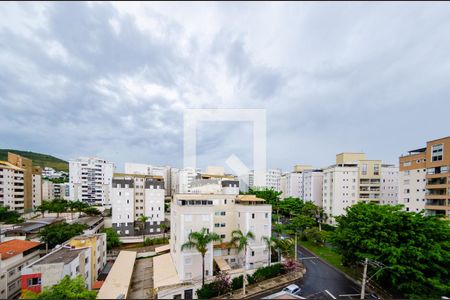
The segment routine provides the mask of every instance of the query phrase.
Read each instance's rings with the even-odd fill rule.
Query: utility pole
[[[360,299],[364,299],[365,297],[365,288],[367,276],[368,258],[365,258],[364,265],[363,277],[362,281],[361,292]]]

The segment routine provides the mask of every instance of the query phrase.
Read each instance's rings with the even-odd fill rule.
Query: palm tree
[[[245,234],[240,230],[234,230],[232,233],[232,238],[231,242],[236,245],[238,252],[244,251],[244,261],[243,286],[243,294],[245,297],[246,291],[245,292],[246,275],[246,261],[247,249],[249,245],[250,240],[254,240],[254,234],[250,231],[249,231]]]
[[[75,208],[79,213],[79,217],[81,217],[81,214],[84,210],[85,209],[89,207],[89,206],[90,205],[85,202],[77,200],[73,204]]]
[[[271,251],[276,245],[276,241],[274,237],[269,237],[263,236],[261,239],[266,245],[268,249],[268,264],[270,267],[271,263]]]
[[[77,202],[73,201],[69,201],[68,203],[68,207],[71,213],[71,218],[73,221],[73,215],[74,211],[78,208]]]
[[[138,217],[137,221],[140,222],[141,226],[143,238],[143,243],[145,240],[145,231],[146,223],[149,219],[149,217],[144,215],[142,215]]]
[[[210,232],[206,228],[202,228],[200,232],[191,232],[188,237],[188,241],[181,246],[181,251],[194,248],[201,254],[202,258],[202,286],[204,285],[205,279],[205,264],[204,259],[205,261],[205,255],[208,250],[208,245],[212,242],[221,242],[222,240],[218,234]]]
[[[167,224],[163,222],[163,223],[160,224],[159,227],[163,233],[163,240],[165,240],[165,235],[167,228]]]
[[[49,201],[45,200],[43,200],[41,204],[42,205],[37,206],[35,210],[41,213],[43,218],[44,216],[45,218],[45,212],[49,209],[50,205]]]
[[[276,247],[281,255],[282,257],[291,258],[293,257],[294,253],[294,241],[291,239],[280,239],[275,241],[276,245]]]

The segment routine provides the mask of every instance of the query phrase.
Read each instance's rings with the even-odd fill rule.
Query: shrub
[[[143,246],[149,246],[153,245],[166,244],[168,243],[168,239],[166,238],[157,238],[151,239],[147,237],[144,241],[143,244]]]
[[[281,275],[285,273],[283,266],[281,264],[277,263],[278,264],[273,264],[270,266],[268,266],[257,269],[253,275],[255,282],[260,282],[264,280],[268,279]]]
[[[232,289],[235,290],[239,289],[243,287],[243,275],[241,275],[241,276],[233,278],[232,283]]]
[[[196,293],[199,299],[209,299],[215,297],[217,297],[219,294],[219,290],[218,292],[217,286],[215,282],[210,283],[204,285],[204,286],[196,291]]]
[[[220,272],[215,278],[213,282],[206,284],[196,292],[199,299],[208,299],[219,296],[220,295],[228,293],[231,289],[231,283],[230,276],[224,272]]]
[[[287,260],[282,263],[282,268],[284,272],[284,273],[288,273],[292,272],[299,271],[301,267],[301,264],[297,261],[290,259],[291,260]]]

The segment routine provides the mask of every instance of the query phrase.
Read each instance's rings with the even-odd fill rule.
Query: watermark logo
[[[266,160],[266,109],[186,109],[184,115],[184,167],[187,168],[191,167],[196,169],[197,161],[197,157],[196,153],[197,141],[196,130],[199,122],[209,121],[210,122],[221,122],[225,121],[234,122],[251,122],[253,130],[253,160],[254,180],[253,185],[257,186],[261,185],[265,182]],[[251,171],[235,154],[231,154],[226,160],[226,164],[235,174],[243,179],[248,186],[248,177],[240,177],[247,174]]]

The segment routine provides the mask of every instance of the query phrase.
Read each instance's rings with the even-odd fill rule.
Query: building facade
[[[83,201],[93,205],[97,205],[110,206],[110,192],[112,183],[112,179],[115,167],[114,164],[98,158],[77,158],[79,159],[69,161],[69,167],[70,199],[74,201]]]
[[[383,204],[383,201],[393,201],[398,192],[394,177],[399,176],[395,166],[382,164],[380,160],[366,160],[364,153],[341,153],[336,156],[336,164],[323,170],[323,208],[328,218],[327,222],[330,224],[335,224],[335,217],[344,214],[346,208],[359,202]],[[388,188],[384,193],[388,195],[386,199],[382,199],[382,185]]]
[[[303,195],[302,199],[305,201],[309,201],[314,203],[316,205],[321,207],[323,204],[323,170],[307,170],[302,173],[303,179]]]
[[[281,191],[281,181],[282,173],[281,169],[268,169],[262,174],[261,178],[261,182],[256,182],[254,170],[251,170],[248,174],[244,174],[240,176],[239,180],[241,185],[241,191],[247,192],[249,188],[256,189],[272,189],[276,191]]]
[[[133,174],[148,175],[153,176],[162,177],[165,185],[164,190],[165,188],[165,196],[169,196],[172,194],[171,183],[171,167],[167,166],[162,167],[145,164],[129,163],[125,163],[125,174]]]
[[[10,299],[19,298],[22,284],[21,273],[22,269],[39,259],[39,248],[41,244],[37,242],[28,241],[24,240],[15,239],[0,243],[0,299]]]
[[[157,176],[134,174],[115,174],[112,183],[111,199],[112,209],[112,225],[114,230],[120,235],[128,235],[132,236],[136,235],[160,233],[160,224],[165,221],[164,210],[164,200],[165,196],[164,181],[162,177]],[[138,222],[139,216],[146,216],[150,219],[146,223],[144,228]]]
[[[435,215],[450,218],[450,179],[449,175],[450,161],[450,136],[436,140],[428,141],[426,147],[410,151],[404,156],[400,156],[399,202],[404,205],[406,211],[418,212],[425,210],[427,215]]]
[[[14,210],[20,212],[24,212],[24,169],[18,167],[13,165],[8,162],[4,161],[0,161],[0,205],[9,207],[10,210]]]

